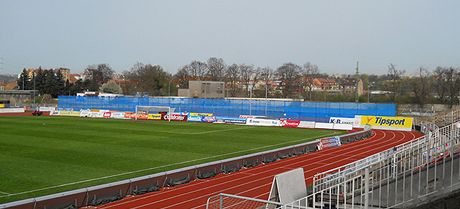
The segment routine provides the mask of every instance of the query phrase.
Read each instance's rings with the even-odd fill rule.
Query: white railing
[[[396,147],[344,166],[315,175],[314,180],[314,193],[284,206],[284,208],[313,208],[318,206],[324,208],[367,208],[371,206],[388,208],[413,203],[421,198],[433,195],[439,195],[460,187],[460,161],[457,157],[460,150],[460,133],[458,124],[460,113],[456,111],[443,117],[438,117],[432,120],[437,121],[439,125],[426,123],[427,127],[425,131],[426,135]]]
[[[250,208],[271,209],[282,208],[283,204],[276,202],[247,197],[240,196],[228,194],[221,193],[211,197],[207,199],[206,209],[233,209]]]

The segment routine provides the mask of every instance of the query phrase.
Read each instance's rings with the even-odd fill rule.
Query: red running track
[[[303,167],[307,184],[311,184],[314,175],[355,161],[385,150],[414,139],[422,135],[418,132],[386,131],[379,130],[374,130],[372,136],[368,139],[346,144],[338,147],[306,154],[247,169],[243,169],[238,172],[229,174],[220,174],[210,179],[202,180],[197,180],[184,185],[168,188],[164,188],[160,191],[136,196],[127,197],[119,201],[96,207],[105,209],[164,208],[205,208],[206,201],[209,197],[221,193],[225,193],[262,199],[267,199],[271,186],[274,175],[297,168]]]

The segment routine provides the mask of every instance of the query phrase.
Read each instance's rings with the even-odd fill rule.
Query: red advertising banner
[[[144,113],[137,114],[137,115],[136,117],[136,113],[128,112],[125,113],[125,118],[136,119],[137,116],[137,120],[148,120],[148,114],[142,114]]]
[[[176,113],[171,113],[173,114],[162,114],[162,120],[164,120],[168,121],[169,119],[169,117],[171,117],[170,120],[173,121],[185,121],[183,122],[187,121],[187,115],[184,115]]]
[[[140,113],[138,114],[137,115],[137,120],[148,120],[148,114]]]
[[[103,115],[104,118],[111,118],[112,114],[112,112],[104,112]]]
[[[128,119],[134,119],[135,117],[135,113],[131,112],[125,112],[125,113],[124,117]]]
[[[281,120],[281,123],[283,127],[293,128],[297,128],[300,124],[301,122],[300,120],[296,120],[284,119],[285,120]]]

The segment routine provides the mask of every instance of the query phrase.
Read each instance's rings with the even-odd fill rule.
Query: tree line
[[[322,73],[317,65],[307,62],[303,64],[285,63],[275,69],[268,67],[261,67],[249,64],[226,64],[222,58],[211,57],[206,61],[195,60],[179,68],[175,74],[168,73],[161,65],[137,63],[128,70],[117,75],[108,64],[89,65],[82,74],[83,78],[73,82],[66,81],[58,69],[39,69],[30,79],[25,68],[17,81],[19,89],[36,89],[42,94],[49,94],[54,97],[58,95],[72,95],[85,91],[96,91],[129,95],[170,96],[177,95],[177,88],[188,88],[188,80],[198,80],[221,81],[226,82],[226,97],[249,97],[252,93],[252,97],[287,98],[301,99],[313,101],[343,101],[352,102],[356,100],[356,82],[362,79],[365,93],[358,98],[360,102],[388,102],[424,104],[429,103],[458,104],[460,95],[460,70],[455,67],[438,67],[431,71],[422,67],[407,73],[393,64],[388,65],[387,73],[383,75],[362,74],[358,75],[351,74],[333,75]],[[314,79],[326,79],[333,80],[339,91],[321,91],[316,88]],[[378,90],[386,92],[379,94],[371,93]]]

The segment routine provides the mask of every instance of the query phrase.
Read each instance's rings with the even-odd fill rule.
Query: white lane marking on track
[[[110,205],[106,207],[102,207],[105,208],[107,208],[114,207],[114,206],[126,204],[131,202],[135,202],[139,200],[145,199],[157,195],[155,194],[153,195],[149,195],[129,201],[122,202],[117,204]],[[134,208],[144,207],[153,204],[157,202],[161,202],[168,199],[172,199],[170,198],[166,198],[160,201],[157,201],[145,204],[136,207]],[[379,140],[385,138],[386,136],[386,132],[382,132],[384,135],[381,137],[374,140]],[[231,180],[232,182],[240,179],[244,179],[246,177],[241,177],[243,178],[233,179]],[[200,197],[194,198],[188,201],[184,201],[187,202],[203,197],[201,195]],[[196,190],[192,192],[182,193],[181,196],[185,194],[192,193],[196,192]],[[267,171],[262,172],[264,173],[278,168],[274,168]],[[211,186],[212,187],[220,185],[221,183]],[[240,185],[232,187],[231,188],[233,188],[241,186],[241,183]],[[392,139],[395,138],[395,134],[392,132],[394,136],[393,135]],[[376,137],[375,133],[371,138]],[[251,181],[246,183],[251,183],[255,181]],[[256,187],[257,188],[264,186],[263,184],[262,186]],[[385,141],[381,143],[388,143]],[[337,151],[336,149],[334,152],[338,152]],[[230,189],[230,188],[226,188],[227,190]],[[250,189],[252,190],[255,189],[256,188]],[[380,148],[375,148],[375,149],[379,149]],[[324,157],[322,156],[317,156],[320,157]],[[337,150],[339,151],[343,151],[341,150]],[[319,167],[323,167],[325,166],[321,166]],[[200,189],[198,190],[202,190],[204,189]],[[304,159],[302,162],[305,161]],[[185,186],[186,187],[181,187],[183,188],[187,187]],[[370,149],[373,150],[375,150],[374,149]],[[340,159],[343,160],[345,159]]]
[[[251,151],[263,149],[271,147],[279,146],[285,144],[294,143],[304,141],[309,139],[320,138],[325,136],[334,135],[340,132],[333,132],[331,133],[317,136],[290,141],[288,141],[276,144],[270,145],[249,149],[218,155],[202,158],[186,161],[160,166],[148,168],[117,174],[84,180],[73,182],[52,186],[31,190],[15,193],[11,193],[3,195],[0,195],[0,198],[25,194],[53,189],[68,186],[89,182],[111,178],[121,176],[143,172],[156,169],[165,168],[176,165],[179,165],[188,163],[220,157],[230,155]]]

